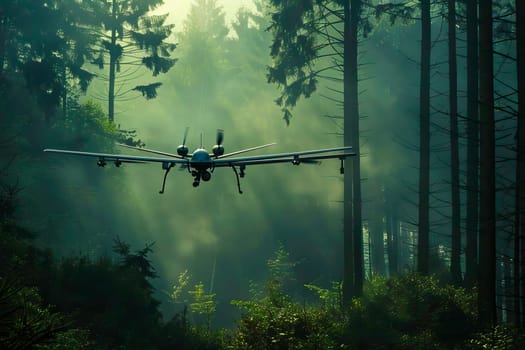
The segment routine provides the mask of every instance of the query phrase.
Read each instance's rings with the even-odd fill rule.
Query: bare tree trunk
[[[478,208],[479,204],[478,197],[479,185],[478,187],[479,145],[479,136],[478,95],[479,91],[478,86],[478,55],[478,13],[477,0],[467,0],[467,113],[467,173],[466,186],[467,190],[466,229],[466,235],[465,284],[467,288],[473,288],[477,282],[478,260]]]
[[[514,322],[514,313],[511,311],[515,310],[515,299],[513,296],[513,290],[514,286],[512,272],[512,266],[513,262],[511,257],[507,255],[503,255],[503,267],[504,289],[504,303],[503,307],[504,313],[504,322],[511,323],[509,322]]]
[[[109,70],[109,77],[108,100],[108,112],[109,120],[113,122],[114,120],[114,114],[115,92],[115,83],[116,75],[115,77],[117,55],[116,50],[116,28],[113,27],[111,31],[110,57]],[[117,7],[116,0],[112,0],[112,17],[116,18]]]
[[[344,146],[352,146],[357,155],[349,161],[350,173],[345,174],[344,185],[344,242],[345,246],[343,298],[346,303],[353,297],[362,295],[364,273],[362,227],[361,218],[361,200],[359,128],[358,91],[357,60],[357,52],[358,46],[357,35],[361,4],[361,0],[351,0],[344,3],[344,123]]]
[[[8,21],[7,17],[5,17],[3,13],[3,9],[0,8],[0,75],[2,75],[4,70],[5,52],[5,47],[7,32],[7,21]]]
[[[422,274],[428,274],[429,270],[429,198],[430,176],[430,69],[431,32],[430,11],[430,0],[421,0],[421,51],[420,92],[420,149],[419,182],[418,235],[417,252],[417,271]]]
[[[448,40],[449,50],[448,54],[449,60],[449,103],[450,125],[451,177],[452,232],[451,247],[451,259],[450,270],[452,281],[455,285],[460,285],[462,281],[461,267],[460,265],[461,243],[460,214],[459,159],[458,128],[457,101],[457,68],[456,45],[456,0],[448,0]]]
[[[353,219],[353,183],[351,174],[353,170],[352,161],[346,160],[346,173],[344,177],[344,258],[343,299],[345,304],[349,304],[352,298],[355,294],[355,271],[353,255],[354,249],[354,238],[352,233],[354,228]],[[350,29],[350,6],[347,0],[344,5],[344,78],[344,146],[353,146],[352,142],[350,121],[352,117],[349,102],[351,98],[351,60],[347,57],[351,56]]]
[[[371,241],[370,254],[370,258],[372,263],[373,271],[374,275],[385,275],[385,265],[384,242],[384,232],[383,228],[382,217],[379,213],[383,212],[378,210],[376,215],[370,219],[369,224],[369,234]]]
[[[361,7],[361,0],[351,0],[350,27],[350,33],[351,55],[350,59],[352,68],[350,74],[351,94],[352,96],[349,102],[349,107],[351,111],[350,127],[351,141],[354,150],[358,156],[351,158],[353,163],[352,175],[353,189],[353,230],[354,240],[355,296],[361,296],[363,291],[364,277],[363,237],[362,224],[362,201],[361,188],[360,153],[359,110],[358,97],[359,93],[358,88],[358,63],[357,59],[358,49],[358,28],[360,19]]]
[[[386,224],[387,240],[388,266],[388,271],[390,276],[394,276],[398,273],[399,249],[398,245],[399,239],[399,219],[396,205],[393,200],[393,196],[390,192],[390,188],[385,188],[385,202]]]
[[[495,158],[494,91],[493,75],[492,4],[492,0],[479,0],[479,33],[480,55],[479,65],[480,71],[480,214],[479,247],[479,278],[478,310],[480,325],[496,324],[495,293],[496,275],[495,202]]]
[[[517,60],[518,84],[518,112],[517,135],[517,158],[516,177],[517,181],[516,196],[516,218],[515,235],[514,244],[515,246],[514,253],[515,313],[515,322],[517,326],[525,326],[523,311],[525,312],[525,245],[525,5],[523,0],[515,0],[516,14],[516,38]]]

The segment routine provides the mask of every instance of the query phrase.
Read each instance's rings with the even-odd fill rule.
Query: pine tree
[[[167,42],[174,26],[165,24],[167,15],[152,15],[148,13],[162,4],[163,0],[113,0],[101,2],[92,1],[91,5],[96,17],[100,19],[101,24],[99,50],[98,57],[93,61],[101,69],[106,68],[106,58],[110,58],[107,64],[108,74],[108,115],[110,120],[114,122],[115,112],[115,101],[132,91],[139,91],[147,100],[157,97],[157,88],[162,84],[158,82],[141,85],[137,85],[132,88],[117,87],[119,73],[127,77],[123,79],[123,86],[132,79],[128,76],[138,67],[143,67],[151,71],[153,76],[167,72],[175,65],[176,59],[170,57],[171,52],[175,49],[175,44]],[[121,71],[122,66],[130,68],[129,70]]]
[[[268,70],[268,81],[282,87],[282,94],[276,101],[282,108],[284,120],[289,123],[292,116],[291,111],[301,97],[309,98],[316,90],[319,78],[328,76],[330,80],[341,82],[343,86],[342,98],[344,127],[344,146],[351,146],[358,155],[346,163],[347,170],[344,180],[344,282],[343,289],[344,299],[347,303],[354,297],[362,294],[364,275],[363,246],[361,208],[361,187],[359,131],[358,78],[358,33],[361,28],[361,20],[362,4],[360,0],[353,0],[343,2],[326,0],[317,2],[292,1],[288,2],[271,1],[274,10],[270,29],[274,35],[271,53],[273,64]],[[322,57],[332,63],[317,66],[313,63]]]

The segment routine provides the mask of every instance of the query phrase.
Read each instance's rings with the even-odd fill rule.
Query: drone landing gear
[[[243,193],[240,186],[240,181],[239,174],[237,171],[236,167],[233,165],[231,166],[235,174],[237,183],[238,190],[239,194],[241,194]],[[246,166],[241,165],[240,168],[241,173],[241,177],[244,177],[245,175],[244,171],[245,167]]]
[[[165,169],[165,173],[163,178],[162,187],[160,191],[159,190],[159,194],[163,194],[165,190],[166,179],[168,174],[170,170],[173,166],[173,163],[163,163],[163,169]]]

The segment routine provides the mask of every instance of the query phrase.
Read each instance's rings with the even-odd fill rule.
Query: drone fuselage
[[[209,153],[205,149],[201,148],[200,148],[198,149],[197,149],[193,152],[189,162],[190,167],[200,172],[201,171],[206,171],[212,167],[212,160]]]
[[[196,188],[200,183],[200,179],[206,182],[211,179],[211,172],[207,170],[213,171],[213,162],[210,154],[206,150],[202,148],[198,148],[193,152],[191,157],[189,160],[189,168],[194,169],[190,172],[194,178],[193,185]]]

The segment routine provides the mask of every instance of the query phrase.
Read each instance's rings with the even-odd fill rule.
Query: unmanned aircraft
[[[116,167],[120,167],[124,163],[161,163],[164,174],[160,194],[164,193],[167,176],[171,168],[180,165],[182,169],[186,168],[193,178],[193,186],[198,187],[201,181],[208,182],[216,167],[231,167],[236,177],[238,192],[242,194],[240,183],[240,178],[244,178],[247,166],[264,164],[281,163],[289,162],[294,165],[302,163],[315,163],[321,160],[335,158],[340,159],[340,173],[344,174],[344,159],[350,156],[355,156],[355,152],[348,152],[353,147],[343,147],[312,150],[243,157],[231,157],[244,153],[268,147],[276,144],[272,143],[240,150],[224,154],[225,150],[222,144],[224,137],[224,131],[220,129],[217,132],[216,143],[212,148],[212,153],[202,147],[202,134],[201,138],[201,146],[193,151],[190,156],[186,141],[189,128],[186,128],[182,144],[177,149],[177,154],[169,153],[145,148],[119,144],[121,146],[148,153],[159,155],[165,157],[138,156],[118,154],[112,154],[55,149],[44,149],[44,152],[64,154],[98,158],[97,165],[102,168],[109,162],[113,162]]]

